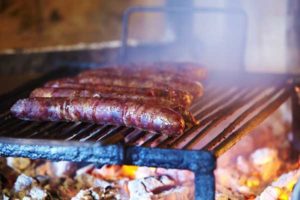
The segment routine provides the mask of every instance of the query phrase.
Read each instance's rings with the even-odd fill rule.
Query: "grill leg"
[[[297,94],[297,89],[293,89],[292,94],[292,135],[293,135],[292,139],[292,143],[293,149],[296,154],[298,154],[294,156],[298,157],[300,150],[300,103],[299,98]]]
[[[202,172],[195,172],[195,200],[200,200],[215,199],[215,180],[214,176],[210,174],[206,174]]]

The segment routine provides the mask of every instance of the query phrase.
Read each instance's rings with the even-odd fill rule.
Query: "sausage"
[[[163,89],[167,89],[169,88],[174,89],[178,89],[182,91],[186,91],[190,93],[194,98],[199,97],[203,95],[203,87],[199,82],[185,83],[182,82],[178,80],[171,83],[166,82],[163,80],[155,80],[144,78],[131,77],[111,76],[105,76],[101,77],[97,76],[91,76],[89,77],[79,77],[74,79],[74,80],[79,82],[80,83],[92,83],[110,85],[122,86],[135,87],[156,88]]]
[[[79,74],[78,79],[85,82],[91,78],[97,82],[97,79],[101,79],[104,83],[108,84],[123,85],[127,84],[133,87],[138,87],[138,85],[142,85],[148,87],[155,86],[153,87],[175,88],[183,91],[187,91],[193,95],[194,97],[198,97],[203,95],[203,87],[201,83],[197,81],[184,80],[184,79],[173,76],[166,76],[158,74],[153,74],[149,73],[149,74],[143,76],[139,76],[133,73],[127,76],[123,75],[107,74],[101,73],[101,71],[93,74]]]
[[[207,74],[207,70],[198,64],[189,62],[182,63],[161,62],[152,64],[146,63],[141,63],[133,64],[135,63],[124,65],[113,65],[113,66],[97,68],[92,70],[87,70],[81,73],[81,75],[90,75],[98,73],[104,75],[110,75],[112,74],[121,76],[125,76],[132,75],[142,77],[150,77],[148,76],[160,77],[166,79],[171,79],[175,77],[180,78],[187,80],[202,80],[206,78]]]
[[[98,92],[105,93],[113,93],[121,95],[127,95],[151,97],[157,97],[166,99],[173,102],[177,102],[184,107],[187,107],[191,105],[193,98],[193,96],[188,93],[183,91],[170,89],[166,90],[167,89],[145,88],[138,88],[118,86],[112,86],[96,84],[82,84],[76,83],[71,79],[65,78],[67,79],[63,79],[51,81],[45,84],[45,87],[60,88],[86,89],[89,90],[91,89]]]
[[[195,119],[192,114],[181,105],[175,102],[172,102],[166,99],[157,98],[155,97],[143,96],[123,94],[111,93],[103,93],[93,90],[82,89],[64,88],[49,88],[45,87],[43,88],[38,88],[32,91],[30,95],[30,97],[42,97],[47,98],[58,97],[62,97],[75,98],[79,97],[100,98],[110,98],[119,99],[123,101],[130,100],[135,100],[145,104],[149,104],[150,103],[162,106],[168,107],[180,113],[183,117],[188,126],[197,124],[198,123]]]
[[[180,82],[172,82],[171,84],[166,82],[162,80],[157,81],[157,80],[146,79],[133,77],[108,76],[98,77],[100,76],[90,76],[88,77],[80,77],[61,79],[61,81],[70,82],[68,83],[90,84],[95,84],[115,86],[122,86],[138,88],[154,88],[166,90],[170,89],[175,90],[185,91],[189,93],[195,98],[201,96],[203,93],[203,86],[198,82],[196,82],[192,84],[187,85]]]
[[[152,104],[144,104],[134,100],[128,100],[124,101],[106,98],[77,98],[73,99],[69,98],[28,98],[19,100],[11,107],[11,112],[14,116],[24,120],[43,121],[82,121],[100,124],[104,124],[123,125],[131,127],[135,127],[149,131],[158,132],[171,136],[175,135],[182,134],[185,127],[185,122],[181,115],[172,109]]]

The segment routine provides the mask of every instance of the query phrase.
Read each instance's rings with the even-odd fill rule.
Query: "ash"
[[[21,199],[25,200],[38,199],[44,200],[51,199],[93,200],[165,200],[189,200],[194,199],[194,176],[192,172],[187,171],[153,168],[130,166],[112,166],[106,165],[100,168],[93,165],[87,165],[80,167],[75,163],[63,161],[57,162],[53,162],[41,160],[32,160],[25,158],[0,158],[0,199]]]

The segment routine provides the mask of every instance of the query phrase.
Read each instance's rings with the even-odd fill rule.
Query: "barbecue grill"
[[[108,125],[98,125],[81,122],[32,122],[19,120],[10,115],[9,109],[18,99],[26,97],[33,89],[43,85],[46,81],[66,76],[75,75],[85,68],[62,62],[70,66],[61,67],[11,92],[0,97],[1,106],[0,111],[0,156],[26,157],[34,159],[65,160],[80,162],[91,162],[99,164],[120,164],[181,169],[187,169],[195,172],[195,199],[214,199],[215,189],[213,171],[215,167],[215,159],[229,149],[245,135],[255,128],[292,96],[293,118],[294,122],[299,120],[299,112],[298,98],[294,89],[297,78],[291,75],[263,74],[248,73],[244,71],[239,71],[235,73],[229,73],[217,71],[210,71],[209,79],[204,82],[205,95],[195,101],[191,108],[191,111],[200,124],[186,129],[183,135],[171,137],[155,133],[150,133],[129,127]],[[297,142],[298,123],[293,123],[295,143]],[[121,51],[123,60],[125,53],[123,44]],[[237,77],[244,77],[242,81]],[[138,49],[143,47],[134,47]]]

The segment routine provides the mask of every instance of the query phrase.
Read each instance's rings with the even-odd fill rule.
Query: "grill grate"
[[[191,111],[200,122],[200,125],[186,129],[185,134],[172,138],[155,133],[150,133],[132,128],[122,126],[104,125],[98,125],[79,122],[74,123],[68,122],[35,122],[23,121],[12,117],[9,112],[10,106],[19,98],[28,96],[30,91],[44,82],[52,78],[56,78],[58,74],[68,74],[65,69],[64,73],[54,73],[45,80],[45,77],[28,86],[24,86],[21,93],[13,93],[2,98],[5,106],[0,114],[0,139],[16,138],[32,142],[36,139],[51,140],[68,145],[68,142],[76,142],[81,143],[92,142],[107,145],[119,143],[130,146],[136,146],[155,147],[176,149],[199,150],[203,149],[213,151],[219,156],[233,145],[244,135],[253,129],[273,112],[285,101],[289,98],[289,85],[286,77],[267,76],[267,78],[252,78],[258,76],[246,76],[245,80],[236,85],[236,79],[229,77],[227,81],[218,81],[225,79],[213,78],[205,83],[205,93],[204,97],[197,99],[191,107]]]
[[[78,162],[91,162],[99,164],[122,164],[155,167],[187,169],[195,173],[195,199],[214,199],[215,185],[213,171],[215,167],[215,158],[212,153],[204,150],[211,150],[217,157],[231,147],[243,136],[248,133],[266,118],[288,99],[292,91],[288,76],[268,75],[242,75],[243,80],[237,80],[238,74],[216,76],[212,73],[209,80],[205,82],[205,95],[195,101],[190,110],[201,123],[196,126],[186,129],[183,135],[171,138],[167,136],[122,126],[104,125],[98,125],[79,122],[74,123],[68,122],[35,122],[23,121],[12,117],[9,112],[10,107],[17,99],[27,97],[32,89],[40,86],[48,80],[74,74],[77,70],[67,70],[61,69],[32,82],[13,92],[0,97],[0,156],[9,156],[27,157],[35,159],[66,160]]]

